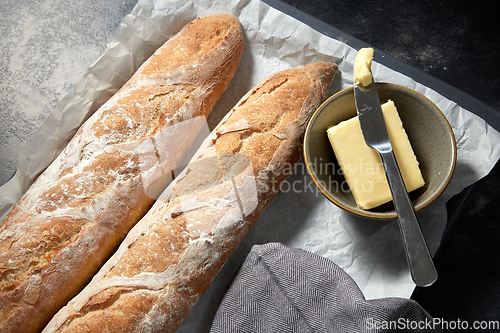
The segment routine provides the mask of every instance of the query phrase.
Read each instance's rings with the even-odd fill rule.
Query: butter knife
[[[403,241],[405,252],[412,278],[415,284],[423,287],[432,285],[437,280],[437,273],[427,245],[422,233],[411,202],[394,155],[384,119],[380,103],[374,82],[367,86],[355,85],[354,89],[357,112],[363,135],[365,141],[368,146],[376,150],[380,155],[391,192]]]

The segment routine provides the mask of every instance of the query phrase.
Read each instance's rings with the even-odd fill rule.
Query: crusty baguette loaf
[[[131,231],[115,253],[86,288],[55,315],[43,332],[174,332],[193,306],[205,291],[224,263],[233,252],[275,195],[291,168],[301,157],[302,139],[306,124],[312,113],[328,95],[330,84],[337,70],[336,64],[315,63],[276,73],[265,80],[242,98],[206,139],[189,164],[169,186],[147,214]]]
[[[61,154],[34,183],[19,203],[13,208],[0,227],[0,332],[40,332],[54,314],[84,287],[117,247],[132,227],[149,209],[159,193],[172,178],[171,172],[180,162],[214,106],[233,78],[244,49],[241,27],[236,16],[224,14],[217,14],[195,19],[158,49],[138,70],[130,80],[83,125]]]

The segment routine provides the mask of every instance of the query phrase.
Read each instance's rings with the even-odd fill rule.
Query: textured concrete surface
[[[24,1],[4,0],[0,6],[0,97],[0,185],[4,184],[16,171],[19,152],[24,143],[40,125],[55,106],[81,78],[85,71],[105,50],[107,45],[114,38],[120,22],[135,6],[138,0],[84,0],[66,1],[62,0],[32,1]]]

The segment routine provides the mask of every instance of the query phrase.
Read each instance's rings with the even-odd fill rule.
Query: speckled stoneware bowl
[[[445,117],[435,104],[418,92],[402,86],[386,83],[377,83],[376,85],[380,101],[384,103],[390,99],[394,101],[415,154],[418,160],[423,177],[426,182],[425,186],[410,193],[410,197],[417,211],[428,205],[441,194],[448,184],[452,176],[456,162],[456,142],[451,128]],[[370,210],[365,210],[357,206],[339,167],[326,133],[328,128],[357,115],[355,104],[353,86],[339,92],[328,99],[313,115],[307,127],[304,140],[304,156],[307,169],[313,180],[320,190],[331,202],[353,214],[374,219],[386,219],[397,218],[392,202]]]

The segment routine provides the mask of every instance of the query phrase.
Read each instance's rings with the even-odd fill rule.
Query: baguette
[[[147,211],[172,177],[171,172],[180,162],[214,106],[234,76],[244,49],[241,27],[236,16],[225,14],[215,14],[196,19],[165,43],[143,64],[126,84],[85,122],[62,152],[38,178],[0,226],[0,332],[40,332],[54,314],[82,289],[116,249],[128,232]]]
[[[83,290],[54,316],[43,332],[174,332],[197,301],[206,290],[225,262],[274,197],[289,171],[302,155],[302,139],[307,122],[313,112],[327,96],[331,82],[338,69],[335,64],[316,63],[275,73],[244,96],[217,126],[204,142],[189,164],[169,186],[151,209],[131,231],[117,251]]]

